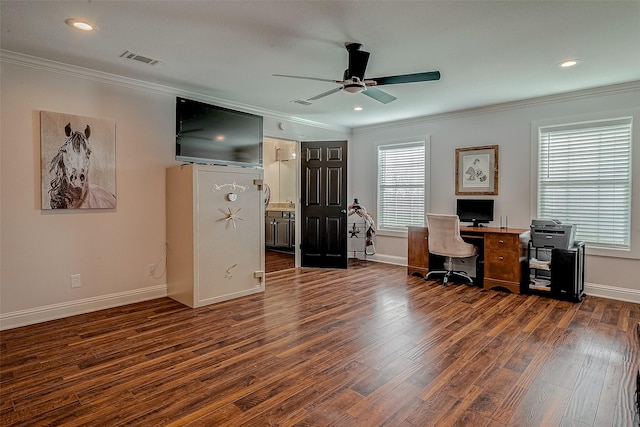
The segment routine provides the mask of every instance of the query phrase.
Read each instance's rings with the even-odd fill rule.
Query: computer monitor
[[[460,222],[471,222],[476,227],[481,226],[481,224],[488,223],[493,221],[494,209],[494,199],[457,199],[456,215],[458,215]]]

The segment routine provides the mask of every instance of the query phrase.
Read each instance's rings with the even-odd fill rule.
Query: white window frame
[[[631,191],[630,248],[618,248],[599,246],[587,244],[586,251],[589,255],[636,259],[640,258],[640,213],[638,208],[640,204],[640,198],[637,191],[640,174],[638,169],[640,165],[640,156],[638,150],[632,150],[638,143],[638,131],[633,125],[634,117],[638,113],[634,111],[626,112],[619,111],[614,114],[596,114],[578,117],[561,118],[532,122],[531,133],[531,218],[538,218],[538,178],[539,156],[539,139],[541,129],[553,127],[573,127],[578,128],[581,124],[587,127],[591,124],[601,122],[605,123],[626,120],[631,122]]]
[[[407,138],[397,140],[385,141],[381,141],[375,146],[376,176],[377,219],[378,221],[377,230],[377,234],[381,235],[403,237],[407,237],[407,227],[397,227],[392,228],[386,227],[381,221],[381,202],[380,179],[379,157],[380,147],[395,147],[408,146],[418,144],[424,144],[424,162],[425,166],[424,181],[424,199],[423,214],[420,222],[414,225],[424,225],[424,214],[428,213],[430,194],[430,135],[425,137]]]

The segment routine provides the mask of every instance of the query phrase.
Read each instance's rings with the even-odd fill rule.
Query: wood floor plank
[[[459,397],[455,405],[438,420],[438,425],[452,426],[458,424],[463,420],[467,420],[474,417],[470,415],[469,407],[482,391],[483,390],[479,387],[472,385],[464,397]]]
[[[549,383],[537,382],[527,389],[523,396],[519,405],[510,418],[507,425],[520,426],[524,426],[533,425],[537,426],[554,425],[561,425],[569,397],[570,391]]]
[[[426,401],[422,398],[422,404],[411,412],[406,419],[411,425],[427,427],[430,426],[437,426],[441,418],[445,416],[458,402],[459,400],[445,392],[435,391]]]
[[[475,385],[480,388],[478,395],[471,404],[469,409],[477,413],[487,419],[491,418],[498,407],[506,398],[509,391],[513,388],[513,384],[517,381],[519,374],[509,369],[495,365],[475,381]]]
[[[60,425],[71,426],[388,426],[417,427],[450,425],[500,427],[522,425],[630,426],[639,424],[635,404],[635,375],[638,369],[640,305],[591,297],[577,303],[456,285],[447,287],[406,274],[406,268],[366,261],[352,264],[348,270],[291,268],[266,273],[266,292],[195,309],[164,298],[5,331],[0,336],[0,424],[4,426]]]
[[[308,414],[303,425],[349,425],[353,425],[353,418],[345,411],[365,398],[349,388],[345,389],[340,389],[337,393],[332,393],[330,397],[323,400],[318,404],[309,404],[305,406]]]

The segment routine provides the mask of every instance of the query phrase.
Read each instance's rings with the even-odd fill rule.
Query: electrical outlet
[[[154,275],[155,271],[155,265],[153,264],[149,264],[148,267],[148,273],[150,276]]]
[[[81,285],[81,275],[79,274],[74,274],[72,275],[71,276],[71,288],[79,288]]]

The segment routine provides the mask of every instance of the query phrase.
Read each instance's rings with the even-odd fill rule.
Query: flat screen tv
[[[176,102],[176,160],[190,163],[226,165],[248,167],[262,167],[263,117],[201,102],[177,97]]]
[[[458,215],[460,222],[470,222],[476,227],[493,221],[494,213],[494,199],[457,199],[456,215]]]

